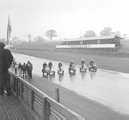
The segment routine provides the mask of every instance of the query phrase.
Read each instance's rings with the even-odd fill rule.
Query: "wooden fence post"
[[[57,102],[60,102],[60,93],[59,88],[56,88],[56,98]]]
[[[44,120],[49,120],[50,115],[51,113],[51,111],[50,107],[51,107],[49,102],[48,102],[47,98],[44,98]]]
[[[31,101],[30,106],[31,104],[31,110],[33,110],[34,97],[34,91],[32,89],[31,94]]]

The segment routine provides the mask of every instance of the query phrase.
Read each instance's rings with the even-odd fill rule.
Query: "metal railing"
[[[10,73],[10,81],[12,92],[13,92],[15,96],[19,98],[20,102],[22,102],[25,107],[30,111],[36,120],[87,120],[81,116],[68,108],[64,106],[55,100],[53,99],[43,92],[27,81],[11,72]]]

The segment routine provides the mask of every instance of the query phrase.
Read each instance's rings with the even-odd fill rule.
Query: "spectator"
[[[3,95],[4,93],[5,88],[7,92],[7,95],[10,95],[11,94],[10,83],[10,76],[8,70],[12,63],[13,59],[13,57],[11,53],[8,49],[4,49],[5,46],[4,43],[1,42],[0,45],[0,94]]]
[[[24,62],[22,66],[23,78],[27,77],[26,76],[26,64]]]
[[[4,77],[3,72],[4,68],[3,64],[4,60],[3,58],[4,54],[4,47],[5,45],[4,44],[0,42],[0,95],[3,95],[4,91],[4,87],[3,89],[4,83]]]
[[[33,66],[31,62],[29,60],[27,63],[27,72],[29,79],[32,79],[32,74]]]

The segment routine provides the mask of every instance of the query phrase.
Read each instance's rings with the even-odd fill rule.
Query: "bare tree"
[[[121,32],[120,31],[116,31],[115,34],[116,36],[120,37],[121,36]]]
[[[96,34],[93,30],[89,30],[84,33],[84,37],[95,37],[96,35]]]
[[[113,35],[112,28],[110,27],[104,27],[104,28],[100,33],[101,36],[109,36]]]
[[[37,42],[44,42],[46,40],[41,36],[37,36],[33,39]]]
[[[28,34],[28,42],[31,43],[32,38],[31,34]]]
[[[52,37],[57,37],[57,33],[56,30],[52,29],[51,29],[46,32],[46,36],[51,40],[54,38]]]

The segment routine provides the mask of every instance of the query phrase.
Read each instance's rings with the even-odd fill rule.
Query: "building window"
[[[100,40],[97,40],[97,44],[100,44]]]
[[[83,41],[80,41],[80,45],[84,44],[83,43]]]

